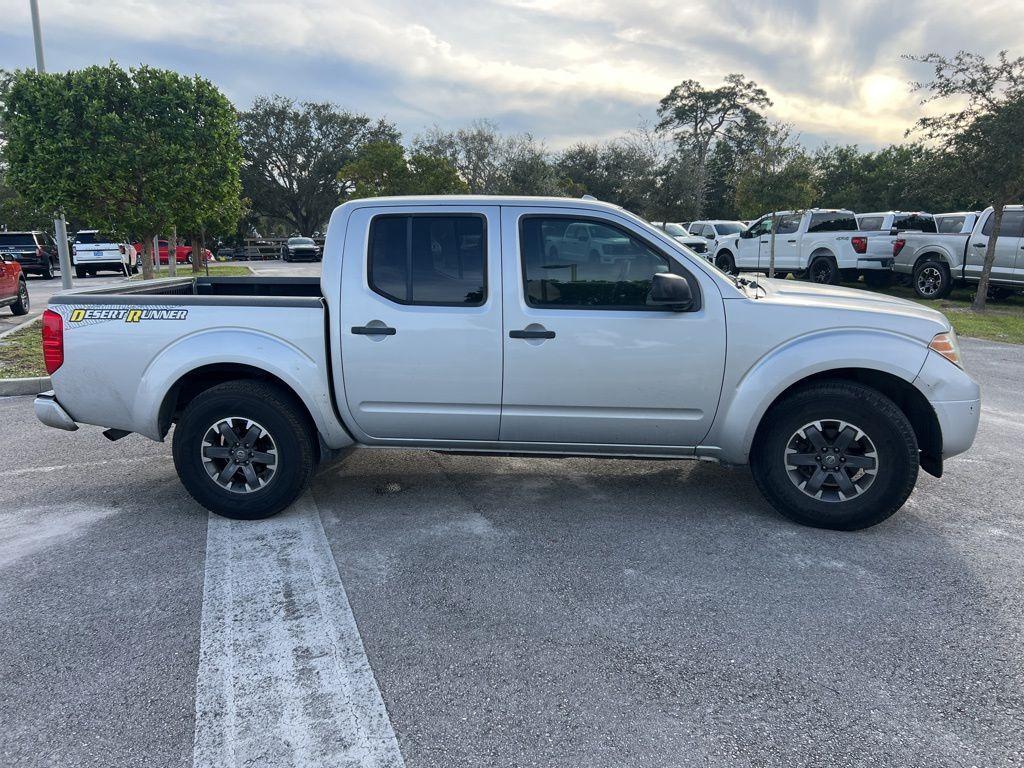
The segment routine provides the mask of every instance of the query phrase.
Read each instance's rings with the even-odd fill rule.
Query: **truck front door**
[[[562,445],[571,444],[687,447],[698,445],[710,428],[719,400],[726,348],[724,309],[719,289],[711,278],[672,252],[663,250],[625,218],[601,217],[596,223],[623,239],[623,257],[574,265],[552,263],[544,247],[546,232],[566,230],[567,225],[595,223],[594,212],[546,208],[503,207],[502,216],[504,378],[500,438],[504,442]],[[648,304],[653,274],[667,271],[686,276],[699,303],[694,311],[672,312]]]
[[[1024,210],[1010,210],[1004,212],[1001,224],[1001,231],[996,243],[994,260],[991,273],[992,279],[1011,283],[1022,279],[1016,270],[1022,237],[1022,228],[1024,228]],[[981,228],[980,232],[976,229],[969,239],[965,260],[964,276],[976,280],[980,279],[988,243],[993,229],[993,216],[989,214]]]
[[[340,336],[346,403],[362,440],[370,443],[398,439],[497,441],[502,383],[500,246],[498,207],[417,206],[361,208],[354,212],[347,228],[342,273]]]

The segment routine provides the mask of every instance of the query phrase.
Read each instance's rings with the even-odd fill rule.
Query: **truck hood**
[[[856,313],[875,316],[870,324],[883,325],[889,329],[904,332],[928,342],[938,333],[951,330],[951,325],[947,318],[940,312],[912,301],[859,289],[811,283],[802,281],[760,278],[757,282],[765,291],[759,300],[774,304],[823,310],[831,310],[835,313],[837,322],[846,323],[856,322],[849,314]],[[833,313],[827,312],[826,317]]]

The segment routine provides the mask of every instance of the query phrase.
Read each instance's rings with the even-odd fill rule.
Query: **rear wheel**
[[[48,260],[44,264],[42,268],[41,277],[46,280],[50,280],[54,278],[54,273],[52,263],[52,261]]]
[[[292,395],[276,386],[252,380],[240,380],[217,385],[199,395],[186,407],[175,430],[173,442],[174,463],[183,484],[196,501],[217,514],[234,519],[256,519],[268,517],[282,510],[299,497],[309,483],[315,464],[313,435],[301,407]]]
[[[758,431],[751,455],[752,472],[758,487],[775,509],[788,518],[804,525],[839,530],[856,530],[880,523],[901,508],[915,486],[919,467],[918,445],[912,426],[892,400],[876,390],[854,382],[828,381],[804,387],[772,407]]]
[[[76,277],[80,279],[84,279],[87,275],[87,271],[85,267],[75,265],[75,271]]]
[[[26,282],[23,278],[18,280],[18,288],[16,301],[10,305],[12,314],[16,316],[22,316],[28,313],[30,308],[30,300]]]
[[[947,297],[952,289],[952,279],[947,265],[935,259],[928,259],[920,262],[915,266],[913,274],[913,288],[917,296],[924,299],[941,299]]]
[[[990,285],[987,292],[987,300],[995,302],[1003,301],[1011,297],[1015,293],[1012,289],[1000,286],[992,286]]]
[[[729,251],[724,251],[715,256],[715,264],[719,269],[727,274],[733,275],[737,274],[737,270],[734,257]]]
[[[831,257],[825,256],[819,256],[812,261],[807,272],[807,279],[814,283],[835,285],[839,283],[840,279],[840,272],[835,262]]]

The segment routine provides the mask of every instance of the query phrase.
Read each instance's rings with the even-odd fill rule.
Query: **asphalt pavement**
[[[776,516],[758,494],[746,470],[685,462],[471,457],[400,451],[358,451],[318,476],[306,498],[271,527],[213,525],[177,482],[168,446],[132,436],[111,444],[94,427],[67,434],[45,428],[31,417],[31,398],[0,398],[0,443],[6,450],[0,484],[0,766],[356,765],[471,766],[1024,766],[1024,452],[1024,348],[964,339],[968,367],[984,385],[981,430],[972,452],[949,461],[941,481],[924,474],[903,511],[867,532],[840,533],[801,528]],[[232,734],[245,734],[244,749],[231,749]]]

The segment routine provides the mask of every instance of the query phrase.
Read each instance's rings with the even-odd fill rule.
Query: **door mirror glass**
[[[692,306],[693,300],[691,288],[686,278],[672,273],[662,272],[653,275],[648,302],[649,305],[674,311],[686,311]]]

